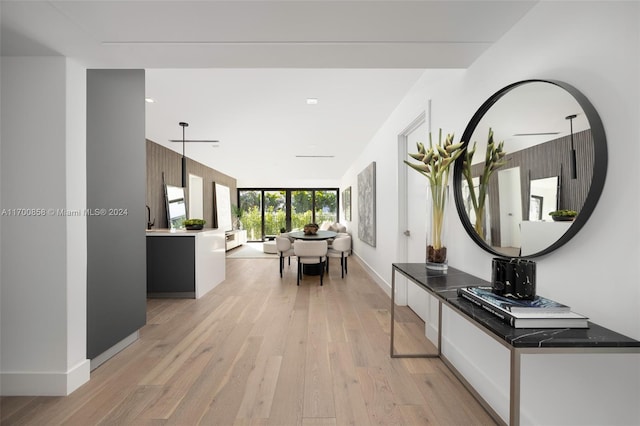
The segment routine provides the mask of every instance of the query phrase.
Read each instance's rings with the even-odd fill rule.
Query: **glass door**
[[[276,191],[264,191],[264,232],[263,236],[265,237],[278,235],[282,229],[286,229],[286,191],[282,190]]]
[[[250,241],[262,240],[262,191],[258,190],[239,190],[239,206],[242,211],[242,216],[241,220],[243,224],[244,228],[247,232],[247,239]]]
[[[295,190],[291,192],[291,214],[290,229],[291,231],[298,230],[302,230],[305,224],[312,223],[313,221],[313,191],[309,190]]]

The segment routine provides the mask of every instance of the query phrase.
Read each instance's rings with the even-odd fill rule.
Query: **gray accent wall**
[[[87,358],[93,359],[142,327],[146,322],[146,241],[145,232],[146,220],[145,197],[145,77],[144,70],[104,70],[94,69],[87,71],[87,208],[98,213],[87,217]]]

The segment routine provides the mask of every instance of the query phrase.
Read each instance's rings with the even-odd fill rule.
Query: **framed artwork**
[[[342,193],[342,201],[343,215],[345,219],[345,220],[350,221],[352,220],[351,209],[351,188],[349,185],[349,187],[345,189]]]
[[[213,208],[214,222],[213,227],[226,231],[224,232],[233,230],[232,224],[231,209],[230,190],[227,186],[213,182],[214,195],[213,198]]]
[[[529,221],[542,221],[543,196],[531,195],[530,200]]]
[[[376,163],[373,162],[359,173],[357,178],[358,188],[358,238],[364,242],[374,247],[376,246]]]
[[[203,206],[203,181],[202,177],[193,174],[189,174],[189,182],[188,191],[189,189],[188,205],[189,219],[204,219]]]

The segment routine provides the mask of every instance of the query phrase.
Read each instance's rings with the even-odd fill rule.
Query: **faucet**
[[[147,230],[151,230],[155,223],[155,217],[152,223],[151,221],[151,213],[150,208],[147,204],[146,206],[147,212]]]

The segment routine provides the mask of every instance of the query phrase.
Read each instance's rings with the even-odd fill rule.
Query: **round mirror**
[[[527,80],[509,85],[491,96],[477,111],[465,129],[462,139],[466,145],[465,154],[456,160],[453,176],[456,206],[464,227],[473,240],[485,250],[495,255],[507,257],[535,257],[549,253],[564,244],[577,233],[591,215],[603,188],[607,169],[607,153],[605,132],[597,112],[585,96],[572,86],[559,81]]]

